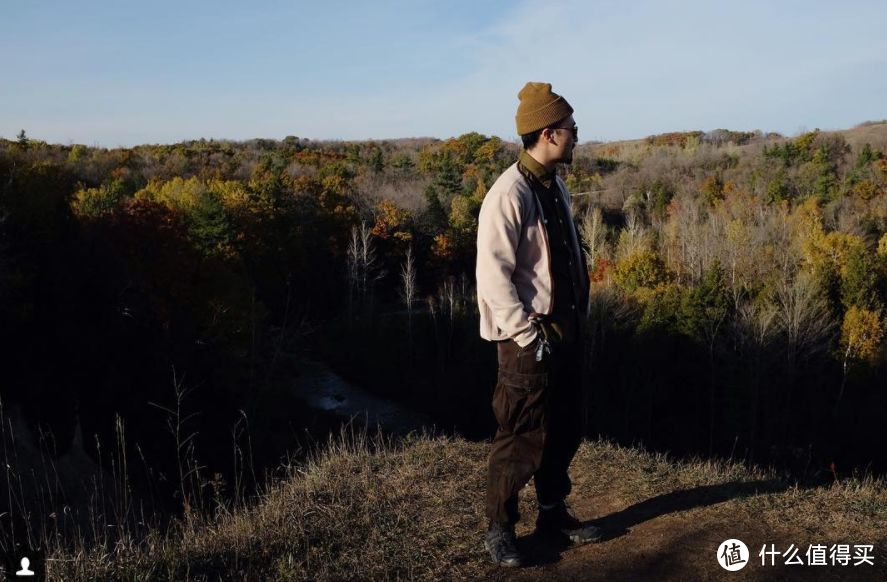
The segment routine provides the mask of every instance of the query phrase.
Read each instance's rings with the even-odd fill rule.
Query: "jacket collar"
[[[519,155],[518,163],[525,171],[523,173],[532,177],[546,189],[550,189],[554,183],[555,175],[555,171],[547,171],[543,165],[536,160],[524,150],[522,149]]]

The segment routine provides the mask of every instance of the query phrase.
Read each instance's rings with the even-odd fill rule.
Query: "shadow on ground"
[[[601,543],[626,535],[634,526],[666,515],[709,506],[735,499],[747,497],[763,493],[781,492],[788,488],[787,484],[774,480],[758,480],[697,487],[668,493],[637,503],[617,512],[586,522],[601,528],[604,533]],[[561,553],[571,545],[567,542],[545,538],[534,533],[519,539],[519,544],[533,565],[543,565],[555,563],[561,559]]]

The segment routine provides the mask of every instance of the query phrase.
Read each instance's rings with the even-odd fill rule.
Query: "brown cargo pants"
[[[554,504],[564,499],[571,491],[568,468],[579,446],[584,430],[583,393],[581,387],[582,351],[580,342],[556,346],[537,363],[533,344],[523,349],[513,340],[498,342],[498,377],[492,400],[492,406],[498,425],[489,456],[486,513],[491,522],[514,524],[519,520],[518,492],[533,477],[538,501],[542,504]]]

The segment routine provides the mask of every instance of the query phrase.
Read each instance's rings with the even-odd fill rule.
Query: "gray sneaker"
[[[489,528],[485,536],[484,546],[489,553],[493,563],[505,567],[518,567],[522,566],[524,562],[524,558],[517,548],[516,541],[516,537],[513,525],[509,525],[492,523]]]
[[[581,544],[600,541],[603,537],[603,530],[591,524],[584,524],[571,513],[563,501],[555,507],[545,510],[540,509],[536,524],[536,533],[549,537],[566,537],[572,544]]]

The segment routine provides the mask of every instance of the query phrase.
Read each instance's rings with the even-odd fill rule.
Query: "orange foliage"
[[[342,160],[347,156],[343,153],[321,150],[305,149],[293,154],[293,159],[300,163],[317,167],[321,166],[324,162]]]
[[[590,280],[593,282],[601,282],[608,278],[610,272],[614,266],[614,262],[603,258],[598,258],[595,262],[594,268],[590,275]]]
[[[376,220],[372,230],[373,235],[383,240],[387,239],[393,236],[401,240],[408,240],[412,238],[409,233],[402,230],[409,218],[409,214],[406,210],[401,209],[392,201],[385,199],[376,206],[375,216]]]
[[[704,133],[700,131],[691,131],[689,132],[672,132],[650,136],[646,138],[648,144],[656,146],[677,146],[686,148],[691,139],[699,139]]]

